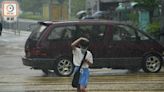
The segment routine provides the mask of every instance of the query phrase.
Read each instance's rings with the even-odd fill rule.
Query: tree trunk
[[[153,21],[153,16],[154,10],[150,10],[149,13],[149,20],[151,24]]]
[[[162,8],[161,18],[160,21],[161,19],[160,23],[161,21],[160,26],[161,26],[160,29],[160,35],[161,33],[160,37],[160,41],[164,46],[164,0],[161,0]]]

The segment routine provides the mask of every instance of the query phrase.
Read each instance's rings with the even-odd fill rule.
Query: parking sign
[[[7,22],[12,22],[16,21],[19,14],[19,4],[15,1],[3,1],[2,4],[2,15],[3,19]]]
[[[15,1],[3,1],[2,4],[2,16],[7,17],[17,17],[19,14],[19,6],[17,2]]]

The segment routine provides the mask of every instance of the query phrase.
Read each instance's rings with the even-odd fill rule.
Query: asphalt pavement
[[[19,34],[18,31],[15,35],[15,30],[3,30],[2,36],[0,36],[0,92],[76,92],[76,89],[72,88],[71,85],[71,81],[72,77],[59,77],[54,74],[46,75],[45,75],[39,70],[33,70],[28,67],[23,65],[21,59],[24,55],[24,45],[26,40],[30,33],[31,32],[21,31]],[[116,70],[104,68],[105,69],[91,69],[91,76],[89,80],[88,92],[164,92],[164,69],[160,70],[162,71],[158,73],[145,73],[141,70],[137,72],[133,73],[127,70]]]

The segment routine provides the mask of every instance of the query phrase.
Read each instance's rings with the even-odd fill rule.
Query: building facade
[[[86,0],[86,10],[90,10],[92,14],[96,12],[97,11],[102,11],[115,10],[118,6],[120,2],[127,2],[130,0]]]

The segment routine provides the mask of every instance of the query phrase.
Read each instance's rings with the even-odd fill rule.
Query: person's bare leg
[[[86,89],[86,87],[80,86],[80,92],[87,92]]]
[[[81,92],[80,89],[80,87],[77,87],[77,92]]]
[[[80,89],[77,88],[77,92],[81,92]]]

